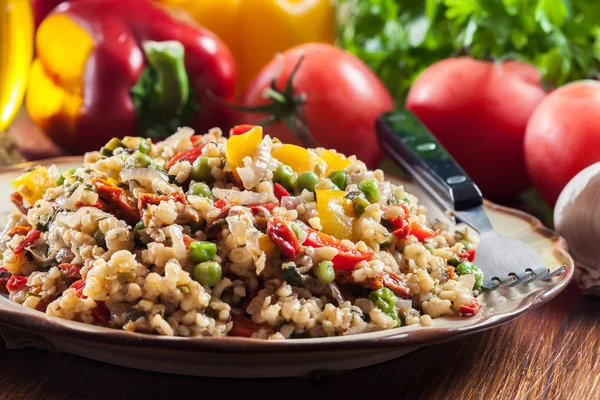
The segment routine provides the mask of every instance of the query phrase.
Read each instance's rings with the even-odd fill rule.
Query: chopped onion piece
[[[133,168],[122,170],[120,174],[122,181],[126,182],[132,180],[134,180],[145,186],[150,185],[156,180],[160,180],[164,182],[168,182],[168,177],[164,174],[154,169],[150,168]]]
[[[238,191],[231,189],[227,189],[213,188],[213,194],[216,198],[221,199],[225,198],[229,201],[234,204],[241,205],[260,204],[264,204],[268,202],[269,198],[268,193],[259,193],[248,191]]]

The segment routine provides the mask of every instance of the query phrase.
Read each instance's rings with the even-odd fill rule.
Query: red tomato
[[[282,57],[275,59],[266,66],[249,85],[241,98],[242,106],[256,106],[268,103],[263,94],[276,76],[277,89],[283,92],[293,70],[303,53],[305,57],[292,81],[295,96],[303,94],[307,97],[303,103],[307,127],[311,134],[321,146],[335,149],[349,156],[354,154],[372,168],[377,167],[382,157],[375,132],[375,120],[378,115],[394,108],[393,100],[382,83],[362,61],[345,51],[327,44],[311,43],[295,47],[283,53]],[[285,142],[299,145],[303,144],[283,122],[279,121],[265,127],[265,132]],[[263,113],[243,112],[239,114],[240,123],[257,124],[268,115]],[[284,115],[279,116],[283,118],[295,113],[293,101],[289,101]],[[307,143],[310,147],[315,144]]]
[[[534,185],[543,198],[551,205],[555,203],[561,191],[572,178],[583,169],[596,162],[600,161],[600,129],[600,83],[592,80],[575,82],[564,86],[551,93],[534,112],[527,126],[525,142],[525,152],[528,171]]]
[[[475,60],[468,57],[445,59],[434,64],[425,70],[414,83],[409,93],[406,104],[436,136],[442,144],[478,185],[485,196],[498,199],[516,195],[530,186],[525,165],[523,147],[526,125],[532,112],[545,96],[538,71],[533,66],[522,62],[510,61],[502,64]]]

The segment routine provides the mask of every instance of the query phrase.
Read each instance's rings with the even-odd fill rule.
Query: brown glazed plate
[[[486,306],[478,315],[470,317],[444,317],[436,319],[431,327],[412,326],[351,336],[273,341],[234,337],[228,338],[191,338],[169,337],[130,332],[79,323],[50,316],[9,301],[5,296],[0,296],[0,324],[35,335],[60,350],[100,361],[139,369],[178,374],[220,377],[245,377],[321,376],[325,374],[341,372],[394,359],[425,345],[451,340],[503,324],[522,315],[534,307],[544,304],[564,289],[573,276],[574,267],[564,240],[542,225],[539,220],[525,213],[485,201],[486,211],[496,230],[533,246],[551,271],[566,265],[566,271],[553,279],[482,294],[479,299]],[[12,191],[11,180],[33,164],[29,163],[0,170],[0,214],[9,213],[13,207],[8,198]],[[430,217],[449,221],[442,211],[436,208],[422,191],[411,183],[404,183],[408,191],[415,194],[428,209]],[[80,165],[81,157],[61,157],[38,162],[45,165],[55,164],[62,170]]]

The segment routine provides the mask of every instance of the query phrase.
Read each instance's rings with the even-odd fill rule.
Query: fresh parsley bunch
[[[398,102],[402,104],[410,86],[421,71],[434,62],[454,55],[469,54],[476,58],[497,60],[516,59],[527,61],[538,67],[546,84],[550,86],[557,86],[567,82],[584,78],[595,78],[599,75],[600,59],[600,0],[337,0],[338,40],[340,45],[366,62],[382,79]]]

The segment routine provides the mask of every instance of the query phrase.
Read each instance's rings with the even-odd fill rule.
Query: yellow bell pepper
[[[44,192],[49,188],[55,185],[55,182],[52,182],[46,168],[42,166],[37,166],[28,170],[20,176],[12,181],[13,186],[24,199],[32,206],[38,200],[42,198]]]
[[[34,29],[33,18],[30,2],[25,0],[0,0],[0,130],[4,130],[10,123],[19,109],[24,95],[29,68],[33,53],[33,33]]]
[[[315,172],[320,178],[327,170],[327,165],[323,159],[303,147],[290,144],[285,144],[272,152],[272,156],[283,163],[289,166],[297,173],[301,173],[307,171]]]
[[[332,0],[157,0],[163,4],[181,7],[190,13],[198,24],[216,33],[231,49],[238,68],[238,94],[247,86],[258,72],[278,53],[300,44],[314,42],[334,43],[335,37],[334,4]]]
[[[343,170],[352,162],[347,158],[343,154],[334,152],[330,150],[324,150],[322,154],[321,153],[321,158],[326,162],[328,166],[327,173],[336,170]]]
[[[339,239],[352,239],[353,229],[353,224],[355,215],[352,200],[346,199],[347,192],[340,190],[315,190],[318,216],[319,216],[322,228],[322,232],[333,236]]]
[[[252,157],[256,151],[258,146],[262,140],[262,127],[258,126],[254,126],[248,132],[241,134],[232,136],[228,139],[226,149],[226,158],[228,163],[232,170],[235,179],[239,181],[239,176],[236,169],[240,167],[244,167],[243,159],[246,157]]]

